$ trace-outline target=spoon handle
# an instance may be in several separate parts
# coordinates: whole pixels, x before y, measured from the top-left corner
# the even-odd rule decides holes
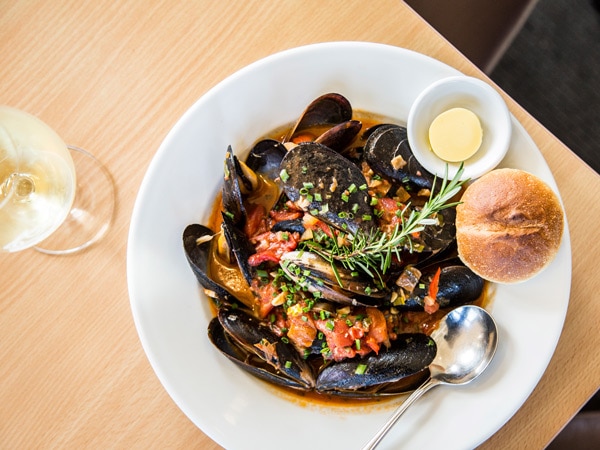
[[[375,448],[404,412],[418,399],[427,391],[441,383],[438,379],[432,378],[431,377],[420,386],[399,406],[381,429],[361,450],[371,450]]]

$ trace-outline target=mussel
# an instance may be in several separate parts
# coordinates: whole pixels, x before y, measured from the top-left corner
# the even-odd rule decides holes
[[[392,181],[405,184],[414,190],[424,189],[433,190],[434,176],[425,170],[415,158],[409,145],[406,128],[396,124],[383,124],[372,130],[364,146],[364,156],[366,161],[376,173]]]
[[[372,354],[362,358],[356,358],[327,366],[320,371],[316,381],[316,391],[323,393],[334,393],[338,395],[359,397],[372,396],[376,394],[398,394],[414,388],[427,376],[429,364],[433,361],[436,353],[435,342],[425,334],[415,333],[399,335],[390,348],[382,351],[378,355]]]
[[[313,142],[300,144],[288,152],[281,162],[281,174],[284,191],[289,199],[301,208],[334,227],[354,234],[360,229],[367,231],[374,226],[373,218],[374,214],[367,191],[367,182],[361,170],[354,164],[338,153],[320,144]]]
[[[234,309],[224,307],[219,310],[218,315],[209,324],[208,332],[212,343],[226,356],[240,367],[256,376],[270,382],[293,389],[310,390],[314,388],[315,381],[312,369],[291,345],[284,342],[259,320],[239,308]]]

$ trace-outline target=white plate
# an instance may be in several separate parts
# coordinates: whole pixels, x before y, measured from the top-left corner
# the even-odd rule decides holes
[[[354,107],[406,120],[412,101],[429,83],[458,73],[455,69],[428,57],[403,49],[379,44],[340,42],[311,45],[279,53],[257,62],[230,76],[197,101],[175,125],[157,152],[142,183],[133,214],[129,236],[127,269],[131,307],[141,341],[151,364],[168,393],[193,423],[226,449],[302,449],[315,445],[330,449],[358,448],[378,430],[392,410],[393,402],[360,407],[326,406],[297,401],[243,372],[216,351],[209,342],[205,332],[212,313],[184,257],[181,236],[186,225],[207,220],[213,199],[219,188],[225,151],[229,143],[239,153],[267,132],[296,119],[305,106],[320,94],[333,91],[346,95]],[[499,327],[499,348],[488,370],[472,384],[460,387],[438,387],[414,405],[383,441],[380,448],[473,448],[497,431],[520,407],[537,384],[551,358],[560,335],[568,304],[571,275],[571,254],[567,228],[556,260],[543,272],[524,284],[495,286],[495,298],[490,309]],[[556,184],[538,149],[514,117],[511,147],[501,166],[526,169],[543,179],[556,191]]]

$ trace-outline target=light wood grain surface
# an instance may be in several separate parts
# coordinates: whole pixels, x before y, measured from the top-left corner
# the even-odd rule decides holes
[[[125,265],[128,226],[135,198],[148,163],[171,127],[193,102],[218,82],[249,63],[275,52],[303,44],[337,40],[360,40],[392,44],[425,53],[476,77],[486,78],[400,0],[366,2],[355,0],[207,1],[132,0],[128,1],[64,1],[3,0],[0,4],[0,103],[26,110],[47,122],[69,143],[86,148],[104,162],[114,178],[117,190],[117,210],[111,230],[101,243],[81,253],[65,257],[46,256],[32,250],[0,256],[0,448],[220,448],[190,422],[164,391],[144,355],[130,313]],[[510,109],[532,136],[550,166],[563,197],[570,228],[573,252],[573,277],[570,304],[563,332],[554,356],[542,380],[520,411],[481,448],[543,448],[600,386],[600,352],[586,350],[599,348],[600,278],[594,274],[600,247],[597,236],[599,177],[507,96]]]

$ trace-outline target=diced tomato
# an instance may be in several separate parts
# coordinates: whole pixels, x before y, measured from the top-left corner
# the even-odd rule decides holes
[[[382,228],[387,229],[393,229],[396,225],[401,223],[401,217],[398,215],[401,208],[396,201],[390,198],[385,197],[379,199],[377,209],[381,210],[381,214],[379,218],[379,223]]]
[[[272,283],[263,283],[257,279],[254,279],[251,286],[252,290],[257,294],[258,298],[257,311],[260,318],[265,318],[270,312],[273,308],[272,301],[276,292],[276,288],[274,287]]]
[[[441,272],[441,267],[438,267],[438,268],[435,274],[430,283],[428,293],[431,298],[436,299],[438,291]]]
[[[251,266],[257,266],[264,262],[271,262],[278,263],[282,255],[287,252],[292,251],[297,247],[300,236],[295,232],[283,232],[268,232],[255,236],[251,240],[256,246],[256,253],[250,256],[248,261]]]
[[[271,210],[268,215],[276,222],[287,220],[293,220],[298,219],[303,216],[303,212],[296,210]]]
[[[439,303],[432,297],[428,295],[424,297],[424,309],[428,314],[432,314],[436,312],[439,308]]]
[[[334,360],[338,361],[355,356],[355,351],[350,347],[354,344],[354,340],[349,332],[349,327],[345,321],[337,319],[329,319],[325,320],[319,320],[315,321],[316,328],[323,333]]]
[[[370,320],[367,342],[368,344],[372,340],[375,344],[384,344],[389,347],[389,337],[386,320],[384,314],[376,308],[370,307],[367,310],[367,315]],[[377,345],[377,349],[372,347],[375,352],[379,352],[379,345]]]
[[[307,348],[311,346],[317,334],[317,330],[313,320],[308,314],[301,314],[303,315],[288,316],[288,329],[287,336],[292,343],[301,348]]]
[[[245,234],[250,238],[260,233],[263,233],[267,231],[266,223],[266,219],[267,215],[266,210],[264,206],[259,204],[247,204],[246,208],[247,217],[244,229]]]
[[[316,230],[320,230],[325,233],[328,237],[333,238],[332,230],[331,227],[324,222],[311,215],[306,214],[303,219],[303,224],[305,228],[311,230],[315,231]]]

